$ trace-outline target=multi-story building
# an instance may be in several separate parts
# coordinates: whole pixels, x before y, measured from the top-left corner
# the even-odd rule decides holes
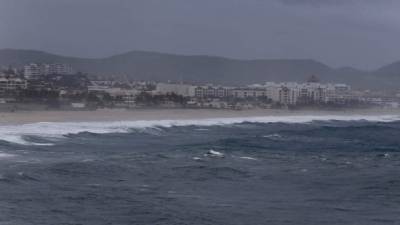
[[[220,86],[221,87],[217,87],[215,91],[215,95],[219,98],[227,97],[232,95],[232,88],[228,88]]]
[[[252,98],[263,97],[267,97],[267,90],[264,88],[252,88],[246,87],[248,88],[239,88],[233,89],[232,94],[233,92],[233,97],[238,98]]]
[[[74,73],[72,66],[68,64],[59,63],[55,63],[53,64],[49,64],[45,65],[45,69],[44,73],[47,75],[53,75],[51,74],[60,75],[70,75]]]
[[[271,99],[275,102],[287,105],[304,104],[309,104],[333,102],[337,102],[339,100],[352,98],[350,86],[343,84],[324,84],[312,82],[304,83],[297,83],[293,82],[285,83],[280,83],[268,82],[263,85],[254,85],[250,86],[253,90],[258,89],[264,89],[266,93],[265,96]]]
[[[30,63],[32,64],[25,65],[24,68],[24,75],[26,79],[33,80],[38,79],[42,76],[49,75],[69,75],[74,73],[73,69],[72,69],[71,65],[59,63],[51,64],[44,64]]]
[[[194,97],[199,98],[222,98],[231,96],[233,92],[233,88],[220,86],[206,85],[208,86],[198,86],[194,87]]]
[[[291,88],[284,86],[281,87],[277,89],[279,93],[279,100],[276,102],[278,102],[285,105],[293,105],[297,104],[298,101],[299,91],[297,88]]]
[[[37,79],[41,77],[41,76],[45,74],[45,69],[44,65],[34,63],[30,63],[32,64],[26,65],[24,67],[24,74],[25,78],[30,80],[34,79]]]
[[[1,77],[0,80],[0,96],[4,96],[13,95],[17,92],[27,88],[27,81],[19,78],[9,78]]]
[[[329,103],[344,103],[350,100],[353,100],[359,98],[351,91],[351,87],[345,84],[328,84],[326,90],[326,92],[325,101]]]
[[[187,97],[196,95],[195,94],[195,87],[191,85],[186,84],[182,84],[164,83],[158,83],[156,86],[156,93],[163,94],[173,93],[179,95]]]

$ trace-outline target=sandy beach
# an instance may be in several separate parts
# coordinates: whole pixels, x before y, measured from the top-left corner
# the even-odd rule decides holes
[[[41,122],[86,122],[117,121],[155,120],[174,120],[220,118],[252,117],[273,116],[286,116],[309,115],[313,115],[317,116],[324,115],[400,115],[400,110],[359,110],[337,111],[310,111],[304,110],[300,111],[280,110],[266,109],[233,111],[235,110],[221,110],[199,109],[137,109],[133,110],[115,109],[100,109],[102,110],[90,111],[28,111],[6,112],[0,113],[0,125],[11,124],[23,124]]]

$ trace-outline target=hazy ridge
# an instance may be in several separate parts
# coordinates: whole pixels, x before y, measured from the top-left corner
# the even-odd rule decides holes
[[[342,82],[350,84],[355,87],[368,88],[397,88],[400,81],[400,62],[384,66],[374,71],[364,71],[349,67],[339,68],[333,68],[315,60],[307,59],[274,59],[242,60],[211,56],[191,56],[141,51],[133,51],[105,58],[90,59],[86,58],[70,57],[47,53],[42,51],[28,50],[4,49],[0,51],[0,66],[21,66],[30,62],[45,63],[59,62],[71,64],[75,68],[80,71],[91,74],[114,75],[118,76],[124,74],[136,80],[148,80],[165,81],[169,80],[191,82],[205,83],[209,82],[235,85],[269,81],[303,81],[312,75],[316,75],[324,82]]]

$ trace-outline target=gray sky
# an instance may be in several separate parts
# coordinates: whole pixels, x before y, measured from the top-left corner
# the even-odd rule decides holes
[[[366,69],[374,69],[385,64],[400,60],[400,0],[394,0],[0,0],[0,48],[37,49],[65,55],[87,57],[102,57],[133,50],[146,50],[184,54],[205,54],[247,59],[262,58],[300,58],[315,59],[334,67],[351,66]]]

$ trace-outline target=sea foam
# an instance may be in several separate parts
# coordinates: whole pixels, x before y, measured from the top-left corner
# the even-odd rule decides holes
[[[378,116],[366,115],[301,115],[297,116],[273,116],[251,117],[212,118],[208,119],[169,120],[147,120],[103,122],[43,122],[18,125],[4,125],[0,126],[0,140],[25,145],[50,145],[53,143],[36,143],[25,139],[26,136],[33,136],[46,138],[62,138],[68,134],[77,134],[83,132],[87,132],[100,134],[111,133],[124,133],[128,132],[132,129],[140,129],[154,127],[159,127],[188,126],[192,125],[201,126],[211,126],[215,125],[220,126],[225,125],[236,124],[245,122],[258,123],[306,123],[314,121],[328,121],[332,120],[345,121],[359,121],[361,120],[375,122],[391,122],[400,120],[400,115],[382,115]]]

